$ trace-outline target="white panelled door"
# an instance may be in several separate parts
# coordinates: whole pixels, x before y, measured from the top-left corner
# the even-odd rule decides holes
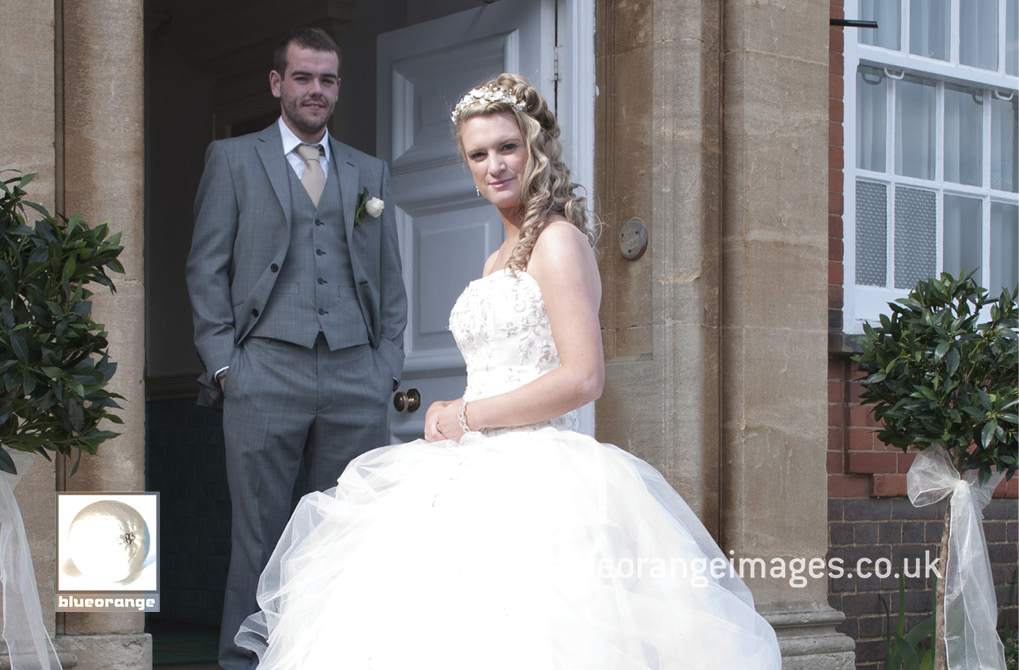
[[[505,0],[378,36],[378,156],[390,162],[409,308],[405,346],[407,354],[400,394],[417,389],[421,405],[415,412],[390,410],[391,431],[398,442],[422,436],[426,408],[434,401],[460,397],[465,386],[464,362],[447,327],[450,308],[467,283],[480,276],[485,258],[501,244],[504,234],[496,209],[477,196],[471,176],[458,155],[449,114],[462,94],[481,81],[505,71],[523,73],[550,100],[554,100],[553,59],[555,40],[555,4],[547,0]]]

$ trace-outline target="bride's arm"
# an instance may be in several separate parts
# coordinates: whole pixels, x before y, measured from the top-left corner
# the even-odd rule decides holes
[[[600,397],[604,382],[604,361],[598,312],[601,295],[600,280],[593,252],[585,235],[567,222],[551,223],[540,235],[528,264],[528,272],[537,282],[541,290],[561,365],[518,389],[492,397],[471,401],[466,408],[466,419],[470,429],[521,426],[551,419],[579,407]],[[461,435],[458,418],[460,402],[451,402],[447,406],[435,408],[435,424],[445,437],[457,440]]]
[[[459,428],[458,412],[463,397],[452,400],[442,400],[433,402],[426,411],[424,431],[424,436],[427,441],[436,441],[446,439],[459,439],[462,432]],[[490,273],[498,255],[498,251],[494,251],[486,260],[483,267],[482,276]],[[452,420],[448,420],[446,416],[449,412],[444,412],[450,405],[454,408],[452,414]],[[457,430],[455,434],[446,434],[443,429],[447,431]],[[445,419],[440,428],[440,419]]]

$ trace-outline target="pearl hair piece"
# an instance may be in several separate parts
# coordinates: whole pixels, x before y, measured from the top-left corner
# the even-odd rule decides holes
[[[514,94],[504,87],[496,85],[490,85],[473,89],[463,96],[454,109],[451,115],[452,122],[456,123],[460,115],[467,109],[478,104],[506,103],[511,105],[519,111],[525,111],[526,107],[523,101],[519,100]]]

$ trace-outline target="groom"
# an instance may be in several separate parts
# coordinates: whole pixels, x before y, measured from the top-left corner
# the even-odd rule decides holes
[[[406,303],[387,165],[332,139],[326,128],[339,94],[339,47],[323,30],[302,28],[291,32],[279,42],[269,80],[272,94],[280,100],[281,118],[260,133],[211,143],[196,199],[194,234],[187,265],[187,281],[192,305],[196,347],[205,368],[199,404],[222,405],[228,479],[232,505],[232,546],[219,649],[219,664],[227,670],[254,667],[255,657],[232,641],[242,621],[256,610],[256,583],[290,515],[292,490],[302,463],[310,490],[331,488],[350,459],[388,441],[387,404],[402,372]],[[383,212],[362,205],[375,196],[384,202]]]

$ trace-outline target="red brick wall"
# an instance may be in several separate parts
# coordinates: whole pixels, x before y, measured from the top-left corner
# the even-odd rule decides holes
[[[829,329],[837,332],[843,330],[842,316],[843,304],[843,186],[844,142],[843,127],[844,115],[843,92],[843,57],[844,37],[843,28],[830,27],[829,121],[828,201],[829,261],[828,277],[829,299]],[[844,18],[843,0],[831,0],[831,18]]]
[[[905,592],[906,630],[930,616],[932,599],[931,582],[925,573],[927,561],[933,561],[938,555],[945,505],[939,504],[917,509],[904,497],[868,498],[833,498],[829,500],[829,562],[838,559],[848,571],[862,559],[868,560],[867,569],[873,572],[879,559],[884,559],[891,573],[885,577],[856,575],[829,579],[829,603],[848,617],[838,629],[855,640],[857,670],[883,670],[885,655],[885,603],[893,614],[898,611],[898,574],[906,565]],[[1015,587],[1019,525],[1015,499],[995,498],[984,511],[984,528],[996,591],[997,602],[1016,630]]]
[[[904,453],[900,449],[887,446],[877,439],[877,426],[869,406],[860,405],[860,396],[864,389],[858,380],[862,376],[847,355],[830,355],[828,384],[829,402],[828,486],[830,498],[865,497],[901,497],[906,495],[906,474],[915,457],[915,452]],[[1019,499],[1019,477],[1014,477],[1011,482],[1003,482],[995,492],[995,497]]]
[[[936,557],[942,531],[944,504],[916,509],[905,496],[905,474],[916,455],[880,443],[870,408],[860,405],[860,374],[846,353],[834,350],[829,354],[827,467],[829,498],[829,559],[836,558],[849,568],[860,559],[888,559],[894,568],[923,559],[925,552]],[[830,28],[829,131],[829,325],[833,342],[839,342],[844,328],[842,312],[844,300],[843,176],[844,164],[844,28]],[[839,629],[857,641],[857,670],[881,670],[885,653],[885,612],[882,597],[894,613],[898,606],[898,578],[886,577],[829,579],[829,603],[848,617]],[[1005,608],[1005,615],[1016,621],[1017,543],[1019,539],[1019,476],[999,487],[991,504],[984,512],[984,529],[996,585],[998,605]],[[907,627],[930,615],[931,600],[930,581],[924,578],[906,578]],[[831,0],[831,18],[844,18],[843,0]]]

